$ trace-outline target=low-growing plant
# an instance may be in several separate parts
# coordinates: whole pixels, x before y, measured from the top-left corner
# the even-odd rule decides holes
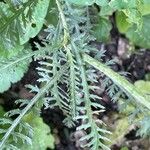
[[[142,0],[65,0],[33,0],[5,0],[0,3],[0,55],[0,91],[1,93],[9,89],[11,84],[15,83],[21,79],[28,68],[30,62],[38,60],[39,64],[37,68],[39,79],[37,80],[40,84],[39,86],[27,85],[26,87],[32,91],[35,95],[31,100],[16,100],[16,104],[20,104],[20,109],[10,111],[5,114],[6,118],[0,118],[0,124],[6,128],[0,128],[0,133],[2,136],[0,143],[0,149],[19,149],[17,142],[21,142],[31,144],[32,137],[29,133],[21,132],[24,130],[32,130],[24,118],[25,114],[30,114],[31,109],[36,109],[43,105],[45,109],[58,107],[63,113],[65,117],[64,124],[69,127],[77,126],[76,130],[83,130],[86,134],[79,140],[87,142],[82,146],[92,150],[109,149],[105,142],[111,140],[107,138],[107,134],[111,134],[107,129],[103,121],[98,118],[98,114],[106,110],[100,103],[101,97],[95,94],[95,90],[99,89],[97,71],[102,76],[102,83],[107,89],[109,95],[113,101],[117,101],[122,97],[129,97],[124,102],[124,108],[129,104],[134,105],[135,109],[132,113],[132,119],[136,116],[140,115],[140,121],[145,118],[149,118],[150,104],[148,96],[142,92],[121,75],[113,71],[110,67],[114,62],[111,60],[107,62],[102,61],[105,54],[103,50],[98,50],[90,43],[96,39],[104,41],[109,38],[109,33],[111,29],[111,25],[108,18],[114,11],[120,11],[124,12],[129,22],[137,25],[137,32],[141,29],[142,17],[140,9],[143,5]],[[38,35],[42,42],[42,46],[35,42],[36,50],[32,50],[29,39],[34,37]],[[15,120],[10,119],[13,115],[17,116]],[[18,130],[19,127],[23,130]],[[146,129],[144,135],[146,135]]]

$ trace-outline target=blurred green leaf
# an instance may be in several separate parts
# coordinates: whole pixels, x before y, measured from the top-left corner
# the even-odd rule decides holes
[[[124,9],[135,8],[136,6],[136,0],[111,0],[109,4],[114,10],[120,10]]]
[[[142,15],[146,15],[150,14],[150,0],[144,0],[144,4],[139,6],[140,12],[141,10]]]
[[[141,47],[146,48],[150,48],[150,41],[149,43],[150,39],[150,29],[149,31],[150,25],[150,15],[145,15],[147,16],[143,16],[143,23],[142,27],[140,31],[137,31],[137,29],[136,25],[134,25],[130,28],[129,29],[126,33],[126,35],[129,39],[134,44]]]
[[[150,81],[150,73],[147,73],[145,76],[145,80],[148,81]]]
[[[117,27],[119,31],[119,32],[124,33],[128,31],[126,30],[128,30],[130,26],[132,26],[132,24],[130,24],[127,20],[126,21],[127,17],[122,11],[118,11],[118,13],[117,11],[115,15],[116,15],[115,19],[116,17],[116,21]]]
[[[120,116],[118,120],[115,120],[115,129],[111,129],[110,127],[110,131],[114,134],[111,134],[108,138],[112,139],[111,140],[111,144],[110,145],[116,144],[117,141],[123,138],[124,138],[124,137],[128,130],[129,126],[128,118],[125,116]]]
[[[134,85],[135,85],[136,88],[140,90],[143,94],[150,94],[150,81],[139,80],[137,81],[136,81]]]
[[[70,2],[77,5],[84,6],[88,6],[93,4],[96,3],[97,5],[104,6],[108,5],[109,0],[67,0]]]
[[[93,34],[97,39],[97,40],[101,41],[106,42],[110,39],[110,32],[112,28],[111,22],[106,18],[99,17],[98,23],[97,23],[95,27],[93,27]]]
[[[108,5],[106,6],[101,7],[99,15],[102,16],[109,16],[113,14],[114,10]]]
[[[32,145],[21,145],[20,149],[23,150],[46,150],[48,148],[54,149],[54,138],[52,134],[51,135],[50,127],[43,122],[42,118],[36,115],[32,112],[28,114],[22,119],[26,122],[27,122],[32,126],[34,134],[32,140]]]
[[[135,6],[138,8],[136,9],[132,8],[134,7],[129,7],[127,3],[127,8],[116,12],[116,22],[119,32],[124,33],[129,39],[132,43],[138,46],[145,48],[150,48],[150,42],[149,44],[150,38],[149,30],[150,19],[150,15],[147,14],[150,14],[150,1],[148,0],[144,0],[142,4],[142,2],[138,4],[136,4],[136,6],[134,1],[129,1],[131,2],[131,6]],[[119,2],[112,2],[116,4],[116,6],[111,6],[116,8],[118,11],[120,6]],[[125,2],[123,6],[125,7]]]
[[[56,26],[58,21],[58,16],[57,18],[58,14],[56,13],[58,13],[56,9],[54,8],[56,8],[56,4],[54,0],[51,0],[50,3],[48,10],[48,12],[45,19],[46,20],[48,25],[51,24],[55,26]]]
[[[122,147],[121,150],[129,150],[128,147]]]

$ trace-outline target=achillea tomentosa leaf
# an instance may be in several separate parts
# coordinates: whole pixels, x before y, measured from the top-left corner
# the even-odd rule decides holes
[[[90,63],[97,68],[101,67],[98,62],[92,59],[88,58],[85,52],[89,53],[92,52],[88,45],[89,41],[92,40],[92,36],[89,36],[89,31],[91,28],[87,25],[90,20],[87,16],[89,16],[87,12],[87,7],[85,7],[83,14],[87,14],[86,17],[80,17],[78,12],[75,16],[74,11],[70,11],[71,7],[68,4],[68,14],[66,11],[65,0],[63,4],[58,1],[60,0],[56,0],[57,5],[61,20],[60,19],[57,27],[58,29],[55,35],[49,37],[53,38],[48,41],[50,46],[59,41],[62,41],[63,36],[65,40],[65,33],[68,31],[67,36],[71,37],[69,41],[67,38],[67,42],[63,43],[64,45],[51,53],[50,50],[44,60],[40,62],[41,66],[37,68],[40,77],[38,80],[43,86],[45,82],[47,84],[41,88],[29,86],[31,90],[37,93],[34,98],[27,103],[27,101],[23,102],[21,106],[28,105],[21,111],[11,111],[12,114],[15,114],[19,112],[19,116],[11,124],[11,125],[6,132],[0,144],[1,148],[7,144],[10,136],[13,136],[15,128],[18,129],[18,126],[25,115],[39,100],[40,98],[44,97],[44,103],[47,108],[52,108],[58,106],[63,112],[63,113],[67,118],[66,123],[68,126],[74,123],[70,122],[73,120],[81,122],[81,125],[76,129],[81,130],[86,130],[86,135],[79,140],[82,141],[87,141],[87,143],[82,145],[91,149],[92,150],[99,150],[100,148],[109,150],[109,148],[102,143],[105,141],[109,141],[105,135],[106,133],[110,135],[110,132],[102,128],[104,123],[100,120],[99,120],[97,115],[104,110],[103,106],[96,102],[100,98],[96,95],[92,95],[91,91],[98,88],[91,85],[96,82],[98,78],[97,78],[93,69],[87,70],[87,66],[85,62]],[[16,82],[17,78],[14,82],[14,77],[22,72],[15,69],[26,68],[19,63],[14,63],[14,59],[8,62],[8,60],[2,62],[2,64],[0,75],[7,76],[9,77],[5,85]],[[36,119],[29,122],[36,126],[34,130],[35,134],[33,140],[33,149],[38,149],[37,145],[40,143],[40,149],[45,149],[44,141],[49,143],[47,135],[45,138],[45,133],[48,129],[41,124],[41,118]],[[126,88],[129,93],[133,90],[135,98],[145,100],[145,97],[141,96],[136,92],[134,88],[130,89],[127,82],[124,80],[121,82],[115,82],[121,80],[118,75],[112,72],[112,71],[102,64],[101,71],[111,79],[112,79],[116,85],[117,83],[125,92]],[[101,6],[106,4],[107,0],[80,1],[76,1],[70,0],[71,3],[77,4],[76,2],[83,3],[81,4],[91,5],[95,3]],[[29,27],[36,28],[35,22],[32,22],[34,18],[30,19],[32,20]],[[21,137],[27,138],[17,132],[16,136],[20,138]],[[114,95],[114,86],[111,91],[110,95]],[[40,5],[39,7],[39,11],[41,14]],[[68,23],[69,30],[67,30],[67,25]],[[96,108],[96,111],[93,111],[93,108]],[[82,27],[80,31],[80,29],[80,23]],[[23,42],[26,42],[26,38],[25,38]],[[66,49],[68,45],[70,49]],[[146,107],[150,108],[150,104]],[[5,121],[9,123],[9,120],[5,120]],[[113,2],[117,2],[114,0],[110,1]],[[80,19],[73,18],[74,16]],[[61,31],[64,27],[64,32]],[[0,132],[5,132],[2,129]],[[22,101],[23,100],[19,100],[18,103]],[[42,126],[42,132],[40,127],[40,126]],[[61,10],[61,4],[63,5]],[[6,80],[2,80],[2,83]],[[39,134],[43,136],[41,138]],[[143,101],[141,104],[145,103]],[[82,34],[79,32],[82,31]],[[2,72],[5,71],[5,74]],[[76,9],[75,7],[72,9]],[[83,22],[80,20],[84,20]],[[29,37],[33,37],[29,35]],[[16,58],[16,60],[20,58]],[[147,103],[143,104],[147,105]],[[72,35],[70,36],[68,34]]]
[[[92,150],[104,149],[109,150],[110,150],[106,145],[102,143],[102,140],[108,141],[110,140],[106,138],[105,135],[103,135],[104,131],[106,131],[105,133],[109,133],[111,132],[102,129],[102,130],[99,130],[100,126],[101,124],[102,126],[102,121],[98,119],[96,119],[94,120],[93,114],[95,113],[96,115],[96,111],[94,111],[93,112],[92,107],[98,108],[103,111],[104,107],[102,105],[95,103],[97,102],[92,102],[92,99],[98,98],[100,98],[95,95],[92,95],[90,92],[91,89],[89,88],[92,86],[89,86],[88,81],[88,76],[86,75],[85,66],[84,66],[79,52],[75,44],[73,43],[72,42],[72,46],[74,49],[77,60],[77,63],[80,64],[80,69],[81,79],[82,77],[81,85],[83,90],[82,91],[84,94],[83,101],[84,105],[83,107],[85,111],[85,114],[80,117],[81,114],[78,114],[76,119],[82,119],[82,123],[83,122],[77,129],[78,130],[84,130],[87,132],[85,136],[80,139],[80,141],[87,141],[87,143],[82,145],[83,147],[87,147]],[[80,110],[84,110],[81,108],[80,107],[82,106],[79,106]],[[93,82],[92,78],[91,80],[90,78],[90,82]],[[100,124],[97,123],[99,122]],[[89,133],[88,131],[89,129]]]

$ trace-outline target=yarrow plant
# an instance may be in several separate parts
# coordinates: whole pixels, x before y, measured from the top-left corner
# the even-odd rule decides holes
[[[101,98],[93,92],[101,87],[98,84],[98,71],[103,77],[103,82],[112,100],[116,101],[125,95],[128,99],[124,103],[130,102],[135,108],[135,112],[132,114],[142,114],[141,120],[149,117],[150,107],[150,103],[148,100],[148,96],[142,93],[124,77],[113,71],[110,67],[113,61],[103,62],[101,58],[105,55],[104,51],[98,50],[89,43],[96,40],[95,32],[94,28],[98,26],[99,22],[97,19],[102,12],[103,14],[103,21],[108,21],[108,15],[116,10],[124,12],[128,20],[132,25],[135,22],[137,26],[137,30],[140,30],[142,23],[142,15],[140,11],[140,6],[144,5],[141,0],[71,0],[5,0],[0,3],[0,55],[0,91],[1,93],[7,90],[14,83],[15,83],[21,79],[28,68],[30,62],[38,60],[39,64],[37,68],[39,76],[37,82],[41,83],[36,86],[30,85],[25,86],[32,92],[36,94],[31,100],[23,99],[16,100],[16,103],[21,105],[19,109],[9,111],[5,116],[7,118],[1,118],[0,123],[1,127],[0,132],[1,136],[0,149],[20,149],[17,143],[24,142],[22,143],[32,144],[32,135],[30,134],[32,127],[22,118],[33,109],[39,108],[39,106],[44,106],[45,109],[58,107],[63,113],[65,117],[64,124],[69,127],[76,126],[77,130],[85,131],[86,134],[79,140],[87,142],[83,147],[93,150],[106,149],[104,150],[109,150],[109,147],[104,143],[111,140],[107,138],[107,134],[111,134],[105,126],[104,122],[96,117],[100,113],[106,110],[99,102]],[[42,46],[35,42],[36,50],[32,50],[29,39],[38,35],[41,36]],[[10,118],[15,115],[16,116],[14,120]],[[90,13],[94,11],[94,15]],[[95,11],[96,7],[99,9]]]

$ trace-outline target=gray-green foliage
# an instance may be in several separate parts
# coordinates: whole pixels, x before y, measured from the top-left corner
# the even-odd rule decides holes
[[[2,54],[3,61],[0,65],[0,73],[1,71],[3,76],[0,83],[6,81],[10,85],[3,89],[3,85],[1,91],[5,90],[13,83],[17,82],[24,74],[18,73],[20,68],[26,68],[22,65],[28,63],[32,60],[39,60],[39,66],[37,69],[39,76],[38,82],[40,83],[40,86],[34,86],[30,85],[26,86],[36,95],[30,100],[17,100],[16,102],[20,105],[21,109],[13,110],[7,113],[7,116],[10,117],[17,114],[19,116],[13,121],[8,118],[1,118],[0,123],[9,129],[4,128],[0,129],[1,136],[3,136],[0,143],[0,149],[17,149],[16,142],[22,142],[30,144],[33,138],[27,131],[31,131],[30,127],[23,118],[30,111],[32,107],[43,106],[46,108],[53,108],[58,107],[63,113],[65,117],[64,124],[70,127],[76,126],[78,122],[77,130],[84,130],[85,134],[80,140],[82,141],[86,141],[84,147],[94,150],[104,149],[109,150],[109,148],[104,143],[109,140],[105,135],[111,133],[103,126],[105,126],[104,122],[98,118],[98,114],[104,111],[106,109],[98,102],[102,99],[93,92],[101,87],[96,86],[98,83],[98,78],[97,71],[92,67],[94,67],[100,71],[102,76],[107,76],[103,83],[107,88],[109,84],[109,94],[112,99],[118,100],[121,95],[126,95],[133,100],[132,101],[128,100],[138,108],[139,103],[141,105],[140,112],[145,112],[150,110],[150,104],[145,96],[131,84],[118,74],[109,69],[108,65],[112,64],[112,61],[100,63],[97,59],[101,60],[104,55],[104,51],[99,51],[90,45],[89,42],[95,40],[95,37],[99,38],[93,34],[93,28],[96,24],[100,36],[105,38],[104,31],[105,30],[107,36],[112,26],[108,23],[108,17],[96,16],[101,17],[99,22],[92,22],[90,11],[95,2],[101,8],[111,7],[112,11],[123,9],[127,11],[127,9],[132,9],[132,4],[129,8],[129,4],[123,0],[119,2],[115,0],[108,2],[107,0],[87,1],[74,1],[70,0],[66,1],[60,0],[46,1],[48,0],[22,1],[18,1],[18,3],[14,0],[7,0],[5,4],[1,2],[2,5],[6,7],[7,11],[1,11],[3,15],[0,19],[4,28],[0,30],[1,35],[0,38],[2,44],[0,46],[5,48],[0,49],[0,52],[8,53],[9,58]],[[38,34],[42,26],[44,25],[45,30],[41,32],[45,35],[40,37],[43,43],[42,47],[36,43],[37,51],[27,50],[30,47],[28,42],[29,38],[33,37]],[[56,17],[57,19],[52,18],[52,21],[47,14],[51,14],[50,16]],[[110,26],[105,28],[104,25],[107,22]],[[22,131],[17,129],[23,128],[26,132],[20,132]],[[90,53],[96,58],[90,58]],[[11,71],[11,75],[7,75],[9,70]],[[15,80],[11,76],[16,77],[17,73],[17,79]],[[133,3],[133,7],[139,6]],[[8,18],[11,19],[9,23],[7,22]],[[11,25],[18,28],[12,28]],[[16,72],[13,67],[17,68]],[[46,16],[48,20],[44,20]],[[132,18],[128,18],[131,22]],[[104,22],[100,22],[102,18]],[[20,48],[17,50],[18,44]],[[6,47],[10,45],[11,43],[11,47]],[[9,55],[11,53],[16,55]],[[6,52],[7,50],[12,52]]]
[[[37,115],[34,111],[34,109],[32,109],[32,111],[24,116],[23,119],[24,123],[25,122],[29,129],[27,129],[30,133],[28,134],[32,135],[32,145],[22,144],[22,142],[18,141],[16,144],[16,146],[22,150],[32,150],[36,149],[39,150],[49,148],[54,149],[54,138],[52,134],[51,133],[49,126],[44,123],[41,117]],[[6,113],[3,109],[1,105],[0,108],[0,116],[2,119],[3,115]],[[23,133],[26,134],[24,129],[20,127],[21,128],[17,128],[21,131],[21,129]],[[10,137],[9,141],[10,143],[12,142],[14,143],[12,139]],[[4,127],[0,126],[0,128],[4,128]],[[1,136],[0,138],[2,138]]]

